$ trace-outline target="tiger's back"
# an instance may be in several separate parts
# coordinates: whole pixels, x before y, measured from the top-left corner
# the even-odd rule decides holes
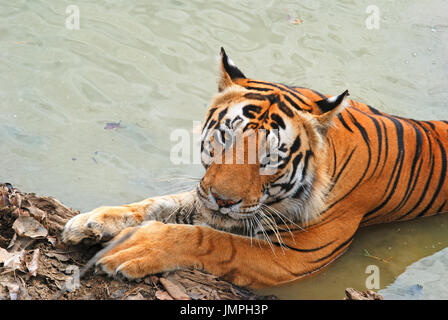
[[[419,121],[385,114],[367,105],[351,101],[351,106],[338,115],[336,133],[329,136],[335,144],[334,157],[341,157],[335,162],[340,164],[332,174],[335,191],[339,197],[329,207],[345,201],[353,205],[358,205],[363,211],[363,225],[393,221],[401,221],[440,213],[447,210],[448,188],[447,170],[448,126],[447,121]],[[339,152],[335,151],[340,144]],[[349,153],[345,155],[341,150]]]

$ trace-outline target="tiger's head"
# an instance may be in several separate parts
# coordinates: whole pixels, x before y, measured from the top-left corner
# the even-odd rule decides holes
[[[330,98],[313,94],[306,95],[296,87],[250,79],[246,77],[221,48],[220,63],[219,92],[213,99],[201,131],[201,159],[206,171],[197,188],[198,196],[208,223],[220,229],[233,230],[245,228],[248,222],[255,222],[270,219],[304,224],[317,216],[329,184],[326,159],[326,137],[334,118],[344,108],[348,91]]]

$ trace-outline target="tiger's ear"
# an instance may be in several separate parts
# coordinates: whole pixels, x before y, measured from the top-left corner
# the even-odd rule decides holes
[[[321,133],[326,134],[326,133],[333,123],[334,118],[344,109],[347,104],[346,100],[349,95],[348,89],[342,93],[342,94],[321,100],[316,102],[317,106],[319,107],[323,114],[316,116],[319,124],[319,129]]]
[[[246,79],[245,75],[240,71],[234,63],[227,55],[224,49],[221,46],[220,59],[220,76],[218,86],[220,92],[234,84],[234,79]]]

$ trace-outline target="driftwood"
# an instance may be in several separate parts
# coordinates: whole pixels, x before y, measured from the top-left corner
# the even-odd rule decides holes
[[[125,299],[129,300],[156,299],[168,300],[181,299],[201,300],[206,299],[272,299],[276,297],[260,297],[247,290],[233,285],[214,276],[195,269],[182,270],[149,276],[139,282],[121,281],[96,274],[93,270],[82,270],[90,265],[89,260],[103,247],[81,245],[74,247],[65,246],[61,241],[60,237],[63,227],[68,220],[79,212],[68,208],[52,197],[38,196],[32,193],[23,193],[6,183],[0,185],[0,299]]]
[[[358,290],[353,288],[346,288],[345,292],[346,296],[345,300],[383,300],[383,297],[379,294],[371,290],[368,290],[364,292]]]

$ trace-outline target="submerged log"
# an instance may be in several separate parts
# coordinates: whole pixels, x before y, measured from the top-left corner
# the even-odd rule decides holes
[[[64,206],[59,200],[45,196],[38,196],[33,193],[23,193],[8,183],[0,184],[0,299],[122,299],[132,300],[149,299],[191,299],[195,300],[216,299],[274,299],[275,297],[259,296],[243,288],[238,287],[213,275],[194,269],[180,270],[146,277],[138,282],[120,281],[95,274],[92,269],[83,271],[83,267],[90,265],[92,257],[101,249],[100,245],[91,246],[81,245],[72,248],[61,243],[61,232],[66,222],[80,212]]]

